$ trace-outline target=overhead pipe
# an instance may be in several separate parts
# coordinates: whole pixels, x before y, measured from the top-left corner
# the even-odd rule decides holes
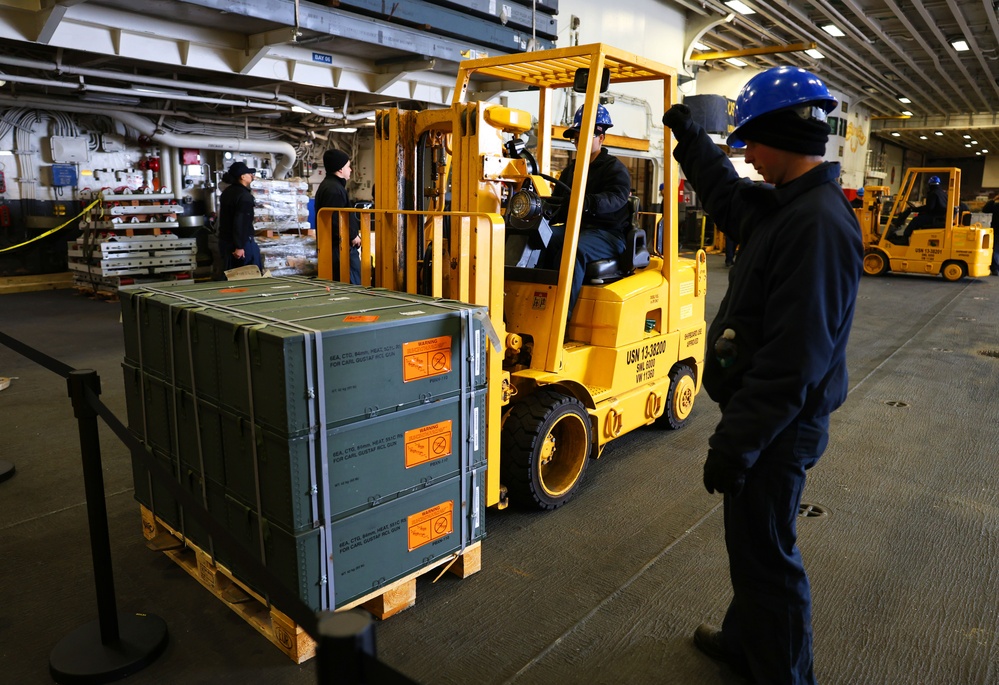
[[[276,153],[282,156],[280,164],[274,164],[274,178],[284,178],[291,170],[297,158],[294,146],[282,141],[230,138],[169,133],[158,129],[155,124],[143,116],[129,112],[99,109],[80,103],[68,103],[55,99],[0,95],[0,103],[21,107],[31,105],[37,108],[92,114],[101,114],[112,118],[140,132],[159,144],[185,148],[194,148],[243,152],[261,152]]]

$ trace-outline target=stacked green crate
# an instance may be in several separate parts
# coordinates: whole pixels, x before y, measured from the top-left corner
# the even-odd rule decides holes
[[[126,352],[123,365],[130,427],[190,491],[298,594],[316,609],[340,606],[465,547],[483,536],[485,449],[485,311],[465,304],[289,276],[218,284],[170,283],[122,290],[122,312]],[[136,467],[136,498],[169,523],[183,522],[182,510]],[[414,546],[405,521],[438,508],[449,511],[448,533]],[[184,529],[199,547],[209,543],[203,531]],[[351,539],[372,540],[380,543],[353,545]]]

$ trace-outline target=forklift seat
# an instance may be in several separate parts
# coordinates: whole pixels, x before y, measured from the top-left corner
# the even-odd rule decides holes
[[[623,254],[616,259],[605,259],[587,263],[584,278],[584,284],[600,285],[610,283],[630,275],[637,269],[646,267],[650,262],[650,255],[647,244],[647,236],[644,230],[638,224],[639,198],[633,195],[629,199],[629,205],[631,220],[631,227],[625,238],[625,248]]]

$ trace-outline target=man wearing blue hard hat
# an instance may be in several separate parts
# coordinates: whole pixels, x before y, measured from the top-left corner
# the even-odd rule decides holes
[[[856,193],[856,197],[851,201],[851,206],[854,208],[862,208],[864,204],[864,199],[865,191],[863,187],[859,187]]]
[[[630,213],[628,202],[631,191],[630,173],[622,162],[603,149],[606,131],[613,126],[609,113],[603,105],[598,105],[596,120],[592,136],[583,134],[581,130],[583,107],[576,109],[572,126],[562,134],[576,145],[577,155],[589,155],[590,161],[583,203],[583,211],[569,300],[568,315],[569,320],[581,290],[587,264],[594,261],[616,258],[624,252],[626,235],[630,225]],[[564,237],[564,227],[555,226],[545,257],[545,267],[558,269]],[[575,165],[575,160],[564,168],[558,178],[571,186]],[[565,222],[569,210],[566,200],[553,218],[554,223]],[[567,200],[569,193],[560,185],[556,185],[553,196]]]
[[[908,207],[894,220],[892,229],[896,229],[897,240],[895,235],[889,235],[889,240],[906,244],[913,231],[928,228],[943,228],[946,221],[948,199],[946,193],[941,186],[941,178],[936,175],[931,175],[927,180],[927,189],[925,201],[922,205]],[[918,212],[916,216],[905,226],[904,222],[912,211]]]
[[[756,75],[742,88],[735,105],[736,128],[728,138],[729,146],[745,149],[745,159],[765,178],[763,184],[739,177],[726,155],[692,119],[688,107],[674,104],[662,119],[678,141],[673,154],[719,229],[740,245],[740,257],[729,273],[729,287],[708,333],[703,385],[721,408],[721,419],[710,439],[703,477],[706,490],[724,494],[725,539],[734,596],[720,627],[703,624],[694,631],[694,645],[760,684],[814,684],[810,585],[796,543],[796,521],[808,470],[815,465],[828,443],[829,416],[847,396],[846,349],[862,267],[863,249],[859,225],[838,181],[841,165],[822,161],[830,129],[825,118],[838,104],[819,77],[800,68],[778,67]]]

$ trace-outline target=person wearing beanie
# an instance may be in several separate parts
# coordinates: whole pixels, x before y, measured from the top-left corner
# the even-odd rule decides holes
[[[315,207],[317,212],[324,208],[345,208],[352,207],[346,185],[351,176],[351,163],[348,155],[337,149],[329,149],[324,154],[323,160],[326,174],[317,191],[315,198]],[[350,254],[350,284],[361,284],[360,261],[360,253],[359,249],[361,245],[359,216],[352,213],[349,220],[351,245]],[[333,230],[336,237],[332,259],[332,280],[340,280],[340,250],[338,217],[334,216]]]
[[[692,119],[689,107],[674,104],[662,119],[677,140],[674,155],[705,208],[727,239],[740,244],[739,258],[729,272],[728,288],[707,334],[703,386],[721,408],[721,418],[709,440],[702,481],[708,492],[723,494],[725,538],[733,596],[720,627],[705,623],[694,630],[694,646],[757,683],[814,684],[810,585],[796,543],[796,521],[808,470],[815,466],[828,444],[829,415],[844,402],[848,391],[846,350],[862,268],[863,248],[858,221],[838,182],[841,165],[822,161],[829,130],[824,118],[838,103],[818,77],[802,69],[783,67],[758,73],[740,92],[735,107],[736,128],[727,140],[731,147],[745,147],[745,159],[765,178],[763,184],[740,177],[726,155]]]
[[[225,271],[242,266],[254,265],[263,270],[262,256],[254,237],[254,199],[250,186],[257,169],[248,167],[243,161],[237,161],[232,164],[221,179],[230,184],[221,194],[219,204],[219,228],[218,232],[219,252],[223,260]]]

